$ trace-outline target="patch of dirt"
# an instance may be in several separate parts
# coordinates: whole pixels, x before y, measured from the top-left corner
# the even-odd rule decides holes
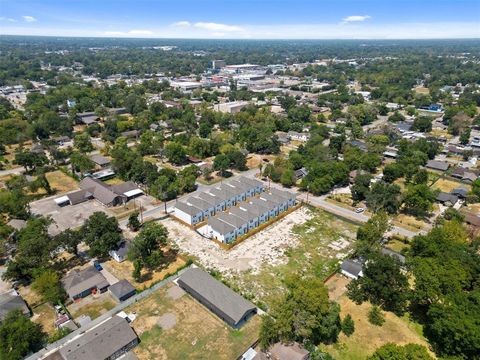
[[[185,291],[178,286],[173,286],[169,288],[168,287],[167,293],[168,297],[172,299],[173,300],[177,300],[182,297],[185,293]]]
[[[167,313],[163,315],[162,315],[157,322],[157,325],[161,327],[164,330],[169,330],[175,327],[177,321],[176,318],[175,314],[171,313]]]

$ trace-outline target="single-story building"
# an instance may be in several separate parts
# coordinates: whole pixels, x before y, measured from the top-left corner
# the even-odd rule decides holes
[[[427,168],[439,171],[444,171],[448,170],[449,166],[450,166],[449,163],[442,161],[433,160],[429,160],[426,165]]]
[[[299,343],[295,342],[289,344],[285,344],[278,342],[273,345],[269,348],[270,358],[273,360],[306,360],[310,359],[310,353],[302,346]]]
[[[13,289],[5,293],[0,294],[0,323],[4,320],[8,313],[14,310],[20,310],[24,315],[29,317],[31,314],[29,309],[26,303],[16,290]]]
[[[109,319],[90,329],[79,336],[68,342],[63,346],[43,358],[45,360],[83,360],[102,359],[111,360],[116,359],[128,352],[138,344],[138,337],[127,321],[128,320],[116,315]]]
[[[109,251],[109,255],[116,261],[120,263],[126,260],[127,259],[127,255],[130,243],[126,241],[122,241],[118,246],[118,247]]]
[[[348,259],[343,261],[340,267],[341,273],[346,276],[353,279],[356,279],[363,276],[363,267],[361,263],[353,260]]]
[[[92,160],[95,164],[101,168],[104,168],[110,165],[111,161],[107,158],[99,154],[95,154],[91,156],[90,155],[90,160]]]
[[[257,309],[253,304],[204,271],[198,268],[190,268],[181,275],[177,281],[178,285],[198,301],[219,317],[229,325],[235,328],[239,327],[256,313]]]
[[[457,196],[451,193],[441,192],[437,194],[436,200],[444,205],[449,206],[454,206],[458,201],[459,200]]]
[[[96,269],[92,266],[82,270],[75,269],[68,273],[61,281],[64,288],[70,299],[74,300],[83,298],[95,292],[105,292],[109,286],[109,284],[105,277]]]
[[[175,208],[174,213],[175,217],[186,223],[190,225],[195,225],[202,221],[203,221],[203,210],[191,205],[180,201],[175,204]]]
[[[108,290],[113,297],[119,302],[121,302],[127,299],[136,294],[136,290],[134,286],[129,282],[125,279],[111,285],[108,289]]]

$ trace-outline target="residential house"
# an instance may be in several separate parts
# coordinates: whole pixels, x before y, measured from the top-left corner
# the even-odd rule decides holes
[[[252,198],[250,202],[255,205],[259,206],[263,206],[264,208],[268,209],[269,217],[269,219],[278,216],[280,211],[279,206],[279,204],[271,201],[271,200],[263,198]]]
[[[310,133],[306,132],[301,132],[289,131],[287,134],[290,140],[305,142],[307,142],[310,138]]]
[[[288,199],[269,193],[264,193],[260,195],[260,199],[270,201],[278,206],[278,210],[279,212],[283,212],[287,210],[288,208]]]
[[[88,126],[95,124],[100,120],[100,117],[93,112],[84,112],[82,113],[78,113],[77,116],[77,120],[78,122]]]
[[[269,210],[267,206],[267,205],[262,202],[258,204],[259,199],[252,199],[257,202],[256,204],[251,201],[248,203],[244,203],[240,204],[240,209],[247,211],[247,212],[253,216],[258,219],[258,224],[257,226],[269,220]]]
[[[296,194],[293,193],[289,191],[286,191],[271,187],[273,188],[270,189],[270,193],[279,197],[287,200],[288,207],[294,206],[296,202]]]
[[[190,268],[181,275],[177,281],[178,285],[230,326],[236,328],[240,327],[251,317],[256,314],[256,307],[250,302],[204,271],[198,268]]]
[[[269,348],[270,360],[310,360],[310,353],[302,346],[299,343],[295,342],[289,344],[285,344],[278,342],[273,345]]]
[[[188,198],[186,201],[187,204],[192,205],[203,211],[203,218],[205,219],[210,217],[214,215],[215,213],[215,205],[212,205],[212,203],[203,199],[199,197],[193,197]]]
[[[116,248],[109,251],[109,254],[113,259],[119,263],[123,262],[127,259],[127,255],[130,243],[126,241],[122,241]]]
[[[75,269],[68,273],[61,281],[64,288],[70,299],[74,300],[83,298],[95,292],[104,292],[108,289],[109,284],[105,277],[97,269],[92,266],[82,270]]]
[[[437,194],[436,200],[446,206],[454,206],[458,201],[459,200],[457,196],[451,193],[441,192]]]
[[[427,168],[439,171],[444,171],[448,170],[449,166],[450,166],[449,163],[443,161],[433,160],[429,160],[426,165]]]
[[[255,193],[259,194],[260,193],[264,191],[265,187],[264,183],[258,180],[242,176],[238,178],[238,181],[247,184],[251,187],[255,189]]]
[[[296,180],[300,180],[307,176],[308,174],[308,170],[304,167],[301,168],[296,170],[295,171],[295,178]]]
[[[343,261],[340,267],[341,273],[346,276],[353,279],[356,279],[363,276],[363,268],[362,264],[358,261],[348,259]]]
[[[208,225],[207,232],[211,238],[216,239],[223,243],[229,243],[233,242],[236,238],[237,230],[234,226],[222,221],[215,217],[213,217],[208,219]]]
[[[109,319],[93,327],[81,334],[68,341],[63,345],[47,355],[43,360],[89,360],[96,359],[113,360],[118,358],[127,353],[137,345],[139,341],[137,335],[124,318],[114,315]]]
[[[0,324],[4,320],[8,313],[14,310],[20,310],[22,314],[29,317],[31,315],[30,310],[20,294],[16,290],[12,289],[12,290],[6,292],[0,295]]]
[[[236,228],[236,232],[235,236],[238,237],[243,235],[247,233],[248,231],[248,221],[245,220],[232,214],[226,213],[219,213],[216,218]]]
[[[253,229],[257,227],[259,224],[259,220],[258,215],[254,214],[256,213],[251,212],[239,207],[233,207],[229,209],[229,213],[235,215],[235,216],[240,218],[245,222],[248,224],[248,231]]]
[[[95,154],[91,156],[90,155],[90,160],[92,160],[95,164],[97,166],[103,169],[109,166],[111,163],[110,159],[107,158],[99,154]]]
[[[175,204],[175,208],[174,213],[175,217],[190,225],[196,225],[204,220],[203,215],[203,210],[191,205],[180,201]]]
[[[226,209],[227,205],[226,199],[225,201],[223,197],[220,197],[220,194],[215,195],[211,193],[207,192],[202,192],[197,195],[197,197],[207,202],[213,206],[214,206],[215,210],[215,212],[220,212]]]

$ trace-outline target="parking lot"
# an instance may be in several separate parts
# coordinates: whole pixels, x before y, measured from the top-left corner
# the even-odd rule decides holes
[[[49,230],[50,235],[54,236],[68,228],[75,228],[81,226],[86,219],[95,212],[101,211],[110,215],[105,207],[95,200],[91,200],[75,205],[69,205],[61,207],[56,204],[54,200],[58,196],[52,197],[33,202],[30,204],[31,210],[33,214],[41,215],[46,217],[50,216],[54,222],[50,225]]]

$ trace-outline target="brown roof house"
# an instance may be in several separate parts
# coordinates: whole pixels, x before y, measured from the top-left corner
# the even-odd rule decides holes
[[[62,284],[70,299],[74,300],[86,297],[92,293],[97,291],[102,292],[106,291],[109,286],[110,285],[106,279],[98,270],[93,267],[89,267],[83,270],[75,269],[68,273],[62,280]]]

